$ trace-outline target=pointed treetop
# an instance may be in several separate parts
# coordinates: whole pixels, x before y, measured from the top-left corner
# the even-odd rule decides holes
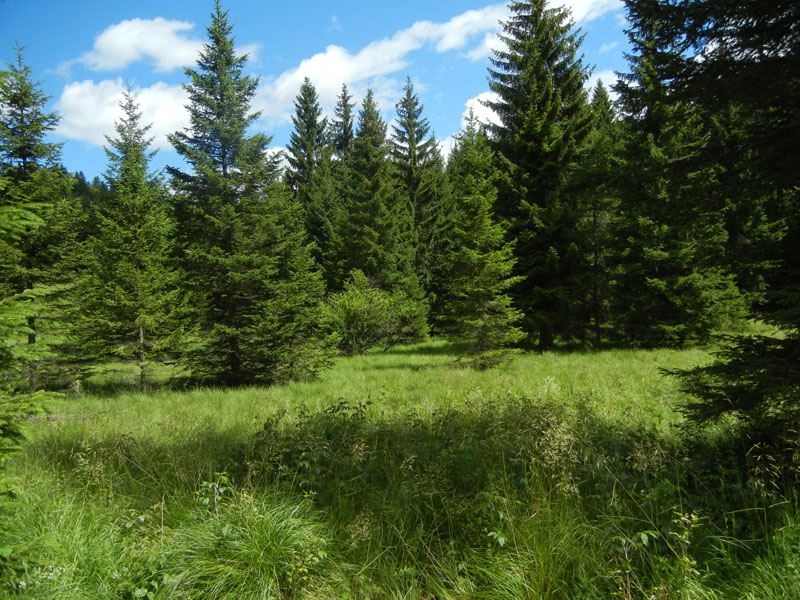
[[[143,173],[146,178],[152,178],[147,172],[148,162],[157,152],[148,150],[154,138],[146,136],[152,125],[141,125],[142,115],[137,104],[134,99],[131,87],[127,84],[119,104],[124,114],[115,124],[116,138],[106,136],[108,146],[104,148],[109,161],[109,167],[104,175],[109,184],[123,177],[133,170]]]

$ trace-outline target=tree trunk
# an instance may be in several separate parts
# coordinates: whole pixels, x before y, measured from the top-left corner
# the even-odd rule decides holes
[[[145,391],[146,387],[146,373],[145,352],[144,333],[143,326],[139,325],[138,330],[138,362],[140,374],[140,383],[139,383],[141,391]]]

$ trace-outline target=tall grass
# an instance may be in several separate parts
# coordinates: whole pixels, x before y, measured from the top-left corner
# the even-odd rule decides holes
[[[5,521],[0,543],[25,557],[22,570],[2,576],[6,595],[37,598],[789,598],[800,588],[800,522],[792,494],[748,477],[721,430],[690,441],[678,434],[680,396],[676,383],[660,374],[660,367],[686,368],[709,359],[706,351],[614,351],[578,354],[525,355],[503,369],[476,372],[458,367],[458,348],[441,341],[341,360],[318,381],[272,388],[163,390],[145,396],[102,383],[103,394],[75,395],[53,406],[47,418],[30,423],[31,441],[12,467],[21,480],[15,516]]]

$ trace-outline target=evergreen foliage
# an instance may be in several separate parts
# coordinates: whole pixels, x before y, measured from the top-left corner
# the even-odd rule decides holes
[[[573,337],[581,330],[578,301],[583,295],[587,266],[578,224],[585,213],[575,194],[569,192],[568,187],[581,146],[590,129],[591,119],[583,86],[589,73],[578,54],[581,40],[573,30],[568,11],[546,7],[545,0],[527,0],[510,2],[511,17],[502,26],[505,49],[497,51],[491,61],[489,86],[499,99],[488,103],[499,117],[501,123],[490,128],[498,155],[498,167],[504,176],[499,180],[498,213],[505,221],[509,237],[515,241],[516,275],[525,278],[512,290],[514,301],[525,314],[524,327],[529,336],[537,336],[539,349],[545,350],[554,346],[556,336]]]
[[[354,138],[354,126],[353,109],[356,104],[351,102],[352,96],[349,92],[347,85],[343,83],[341,92],[337,99],[337,103],[334,109],[334,118],[331,124],[331,140],[337,160],[343,161],[348,158]]]
[[[441,261],[449,249],[453,210],[446,179],[444,175],[444,163],[436,140],[430,133],[430,126],[427,119],[422,117],[422,107],[409,76],[403,89],[404,95],[396,105],[397,124],[393,125],[391,140],[392,159],[396,167],[400,190],[412,211],[413,229],[414,262],[417,275],[435,314],[442,312],[437,299],[442,293],[446,271]]]
[[[614,297],[615,334],[630,343],[646,346],[681,345],[691,340],[707,341],[713,329],[741,315],[744,307],[732,277],[721,267],[726,237],[723,215],[719,207],[698,200],[698,196],[708,198],[715,178],[715,166],[702,159],[709,135],[699,113],[689,105],[671,100],[666,89],[654,74],[652,59],[656,50],[652,32],[645,30],[631,34],[634,54],[629,57],[633,72],[625,76],[618,86],[628,132],[625,143],[623,170],[628,176],[621,180],[621,214],[614,236],[617,241]]]
[[[413,218],[409,202],[395,187],[394,168],[388,157],[389,149],[386,138],[386,124],[381,117],[371,88],[363,100],[349,162],[348,175],[348,191],[342,200],[342,206],[336,218],[336,257],[338,287],[342,286],[345,279],[351,271],[358,269],[384,290],[402,289],[411,297],[419,297],[421,290],[413,267],[414,255],[413,237],[414,233]]]
[[[332,233],[332,212],[336,202],[337,191],[334,183],[331,160],[332,149],[328,139],[328,121],[323,118],[316,91],[309,79],[305,78],[295,102],[295,115],[291,118],[294,126],[287,149],[287,160],[289,165],[286,171],[286,180],[293,192],[295,198],[305,212],[305,229],[310,239],[315,245],[315,257],[320,263],[326,252]]]
[[[184,246],[182,260],[187,291],[195,310],[191,318],[196,326],[197,340],[185,349],[184,360],[195,378],[203,382],[231,385],[274,382],[311,375],[326,363],[324,345],[316,338],[317,312],[324,287],[305,239],[301,209],[276,180],[277,166],[265,153],[270,139],[262,134],[248,135],[248,129],[259,115],[249,111],[258,80],[243,74],[247,57],[237,55],[226,14],[217,1],[197,70],[187,68],[190,127],[171,136],[173,145],[192,167],[192,173],[169,168],[177,195],[176,214],[180,225],[178,239]]]
[[[619,209],[619,196],[618,187],[622,165],[622,146],[623,138],[622,123],[618,118],[608,93],[602,82],[598,82],[593,92],[591,106],[593,124],[581,151],[580,170],[575,179],[576,183],[575,189],[581,198],[580,202],[586,209],[579,228],[584,238],[590,272],[584,289],[583,312],[582,320],[587,326],[586,338],[596,347],[600,347],[612,332],[610,320],[611,290],[611,251],[614,241],[614,231],[617,224]]]
[[[44,110],[48,98],[32,78],[32,70],[24,63],[23,48],[17,46],[17,61],[9,66],[9,74],[0,84],[0,175],[7,179],[0,193],[0,202],[9,217],[21,218],[24,225],[24,215],[35,214],[39,220],[34,226],[17,228],[13,234],[14,244],[0,243],[0,294],[10,297],[36,288],[34,295],[41,298],[47,288],[53,293],[64,289],[51,286],[65,284],[71,280],[75,269],[76,234],[80,217],[79,208],[69,192],[73,181],[59,166],[61,145],[45,141],[46,135],[53,130],[58,122],[58,116]],[[39,345],[38,350],[31,350],[41,359],[28,364],[28,386],[33,389],[46,385],[51,365],[45,365],[56,357],[47,348],[64,342],[66,324],[62,311],[56,310],[52,302],[38,302],[38,310],[27,317],[28,345]]]
[[[146,137],[150,126],[141,126],[141,114],[129,88],[120,103],[124,115],[116,124],[116,138],[107,138],[109,145],[106,149],[109,164],[106,176],[112,200],[102,208],[97,216],[99,231],[88,243],[88,265],[82,276],[81,295],[82,349],[100,358],[113,357],[135,361],[138,367],[140,388],[145,389],[147,385],[146,364],[162,354],[169,336],[177,330],[176,319],[182,304],[178,287],[178,273],[170,262],[174,252],[174,224],[169,216],[166,195],[162,182],[149,172],[149,160],[154,153],[148,151],[151,140]]]
[[[726,112],[737,141],[728,146],[729,152],[717,156],[730,172],[745,164],[746,186],[729,186],[732,204],[747,215],[763,215],[759,221],[778,235],[743,237],[763,260],[755,267],[767,286],[764,301],[753,304],[753,315],[779,328],[781,338],[759,337],[732,339],[715,364],[681,373],[696,399],[685,408],[695,423],[713,422],[725,415],[733,415],[750,443],[796,466],[797,433],[800,422],[800,286],[800,181],[794,145],[800,129],[800,9],[796,2],[757,0],[746,3],[718,0],[655,4],[629,0],[627,4],[633,28],[642,29],[644,23],[654,18],[663,24],[656,37],[660,51],[655,68],[657,77],[668,84],[675,97],[703,108],[710,116]]]
[[[494,164],[496,160],[490,147],[488,138],[471,112],[466,126],[457,136],[448,167],[456,208],[453,250],[448,257],[449,287],[446,294],[445,317],[446,329],[467,342],[470,351],[475,354],[486,354],[518,342],[525,334],[515,325],[523,315],[511,305],[507,290],[519,281],[519,277],[510,276],[515,262],[511,243],[505,241],[503,228],[495,221],[493,209],[496,197]]]
[[[40,343],[27,343],[34,334],[35,317],[43,312],[43,299],[53,289],[40,285],[35,289],[15,290],[13,282],[6,280],[7,270],[14,263],[6,263],[7,259],[18,260],[22,255],[18,245],[29,239],[44,222],[39,212],[44,204],[36,197],[31,197],[30,181],[37,181],[41,155],[51,149],[42,141],[48,123],[55,123],[55,116],[41,114],[44,97],[30,81],[30,70],[23,65],[21,49],[17,49],[19,63],[11,66],[11,73],[0,72],[0,152],[3,159],[0,174],[0,257],[3,261],[3,284],[0,288],[0,523],[6,528],[8,516],[8,502],[15,497],[15,481],[5,473],[5,464],[21,447],[24,435],[23,419],[40,411],[50,394],[40,391],[31,391],[32,365],[48,356],[47,347]],[[17,552],[28,540],[17,540],[18,546],[3,547],[0,556],[0,581],[4,580],[7,572],[13,572],[19,565]],[[33,130],[26,130],[23,126],[28,116]]]

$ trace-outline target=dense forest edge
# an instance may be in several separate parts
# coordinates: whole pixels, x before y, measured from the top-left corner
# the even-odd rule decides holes
[[[292,137],[281,162],[250,106],[259,80],[246,74],[247,56],[238,54],[228,14],[216,0],[199,62],[185,72],[191,125],[168,138],[186,166],[152,173],[149,130],[129,89],[121,100],[122,117],[107,140],[108,170],[92,181],[60,164],[60,146],[47,140],[59,120],[26,64],[23,46],[0,78],[0,587],[18,597],[201,598],[405,597],[424,598],[791,598],[800,588],[797,487],[800,468],[800,174],[795,140],[800,138],[800,6],[788,0],[627,0],[629,67],[613,90],[585,88],[590,73],[569,11],[531,0],[513,1],[487,75],[497,122],[487,125],[470,116],[447,157],[431,131],[409,75],[390,127],[369,90],[358,104],[344,84],[333,115],[323,116],[312,80],[305,79],[296,97]]]

